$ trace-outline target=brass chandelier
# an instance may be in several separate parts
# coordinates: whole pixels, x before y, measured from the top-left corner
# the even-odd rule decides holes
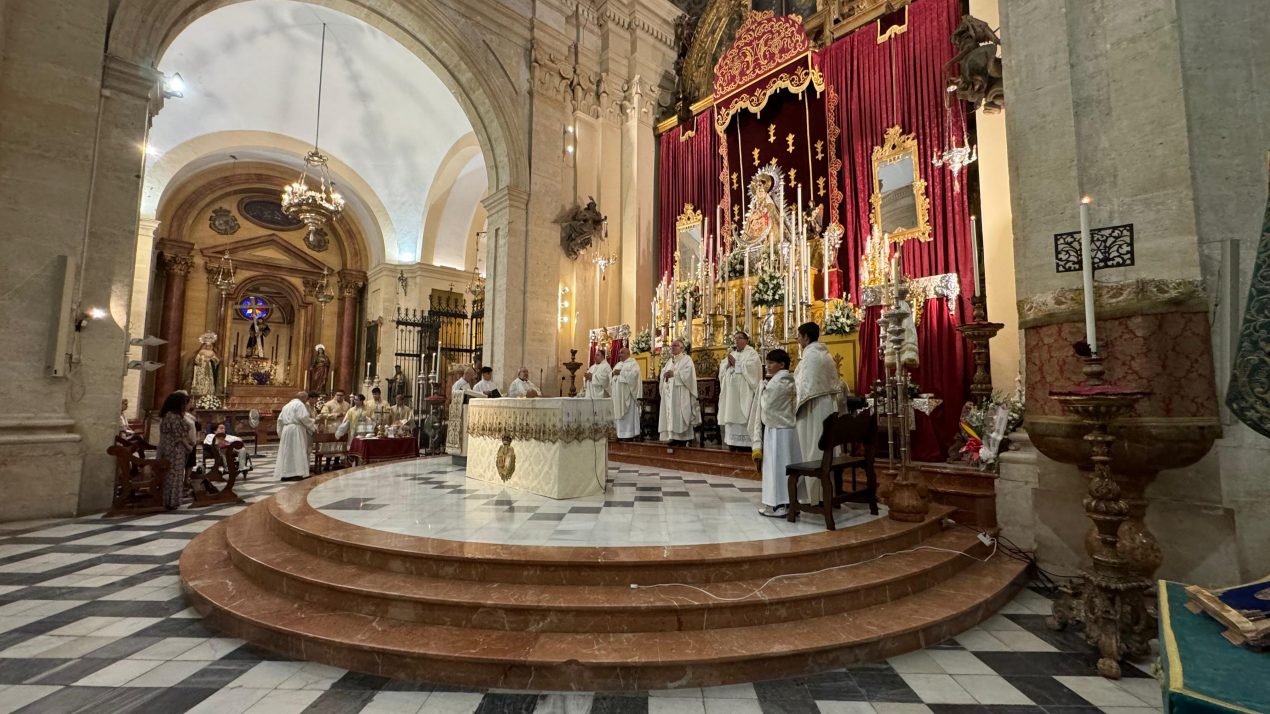
[[[314,148],[304,157],[304,167],[298,179],[284,189],[281,201],[282,208],[287,215],[303,222],[308,229],[304,243],[315,252],[325,251],[329,246],[329,239],[323,227],[332,221],[344,209],[344,199],[336,190],[327,166],[327,157],[317,148],[320,129],[321,101],[324,67],[326,24],[323,22],[320,58]],[[311,176],[316,185],[309,184]]]

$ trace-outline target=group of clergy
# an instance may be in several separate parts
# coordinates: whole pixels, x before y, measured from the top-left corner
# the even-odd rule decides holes
[[[831,354],[819,340],[820,327],[811,321],[798,327],[798,342],[803,352],[795,370],[790,374],[790,356],[782,349],[771,350],[763,357],[751,346],[746,332],[736,332],[733,348],[719,370],[718,422],[724,444],[733,450],[752,451],[762,473],[763,492],[761,514],[778,518],[786,515],[789,498],[785,469],[789,464],[820,459],[819,439],[823,421],[830,414],[838,411],[845,388]],[[671,342],[671,355],[661,372],[659,383],[660,400],[659,429],[661,441],[683,446],[695,438],[695,428],[702,423],[695,368],[680,339]],[[810,502],[819,501],[821,494],[818,480],[808,485]]]
[[[585,388],[578,398],[611,399],[616,430],[618,439],[630,439],[639,436],[639,401],[642,385],[642,374],[639,364],[631,356],[628,348],[621,347],[618,354],[619,362],[610,366],[605,349],[597,349],[593,355],[592,364],[584,376]],[[493,369],[483,366],[479,372],[472,367],[467,367],[463,376],[453,384],[451,397],[464,399],[506,396],[510,398],[533,398],[542,396],[542,391],[530,378],[529,369],[522,367],[504,395],[492,379]]]

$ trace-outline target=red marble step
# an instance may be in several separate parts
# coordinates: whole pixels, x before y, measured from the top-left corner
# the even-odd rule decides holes
[[[935,505],[925,521],[905,524],[884,517],[855,527],[789,538],[686,546],[566,547],[510,545],[431,539],[376,530],[337,520],[309,506],[306,494],[317,485],[343,474],[337,473],[302,481],[265,502],[271,516],[269,524],[274,534],[288,545],[326,559],[388,571],[438,578],[549,585],[621,585],[671,582],[706,583],[765,578],[788,573],[808,572],[840,564],[859,562],[886,553],[911,548],[942,530],[941,520],[953,509]],[[803,514],[803,518],[816,519],[814,514]]]
[[[656,442],[622,442],[610,441],[609,446],[609,457],[611,461],[641,465],[657,468],[753,480],[759,479],[750,454],[719,449],[688,447],[672,447]]]
[[[482,582],[417,576],[328,560],[290,546],[276,538],[268,526],[269,512],[260,503],[228,522],[226,536],[233,564],[262,586],[315,604],[371,615],[430,624],[488,629],[569,632],[635,632],[714,629],[798,620],[891,602],[947,580],[976,561],[990,553],[969,529],[946,530],[923,541],[924,550],[902,553],[848,568],[776,580],[756,579],[708,584],[705,588],[713,597],[694,588],[678,585],[635,589],[622,585],[544,585]],[[762,588],[761,597],[744,597]]]
[[[183,552],[180,563],[183,586],[191,603],[217,629],[289,656],[339,666],[376,675],[458,685],[509,688],[608,691],[707,686],[793,675],[879,659],[935,644],[987,618],[1021,587],[1024,564],[1004,557],[972,565],[944,583],[887,604],[793,622],[700,631],[617,633],[567,633],[491,630],[424,624],[337,610],[270,590],[248,577],[230,560],[226,523],[219,523],[195,539]]]

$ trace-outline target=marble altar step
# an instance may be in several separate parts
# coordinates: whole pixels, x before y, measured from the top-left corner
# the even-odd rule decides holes
[[[275,538],[293,548],[327,560],[416,576],[503,584],[564,585],[629,585],[673,582],[699,584],[770,578],[781,575],[815,571],[842,564],[855,563],[915,547],[944,530],[941,522],[953,509],[935,505],[924,522],[904,523],[883,517],[857,526],[796,537],[683,546],[641,546],[578,548],[495,544],[408,536],[367,528],[336,519],[311,507],[306,497],[311,489],[343,474],[338,472],[307,480],[281,492],[253,509],[269,509],[267,523]],[[801,518],[819,518],[804,513]]]
[[[1022,585],[1023,563],[999,556],[983,563],[961,558],[967,565],[953,576],[890,602],[793,621],[713,629],[642,632],[554,632],[446,626],[364,613],[306,600],[249,577],[233,560],[229,526],[249,510],[198,535],[181,556],[181,576],[188,598],[214,628],[287,655],[384,676],[458,685],[535,689],[616,691],[686,686],[708,686],[766,679],[845,666],[899,654],[942,641],[989,617]]]
[[[733,452],[720,448],[671,447],[659,442],[609,441],[609,461],[635,464],[659,468],[754,480],[760,480],[750,453]]]
[[[784,578],[769,582],[770,575],[702,585],[716,598],[692,587],[678,585],[633,589],[626,583],[607,585],[547,585],[481,581],[425,576],[325,559],[280,540],[270,527],[270,510],[258,505],[228,522],[225,535],[232,564],[259,585],[318,606],[367,615],[427,624],[495,630],[554,632],[640,632],[715,629],[793,621],[873,606],[895,600],[946,581],[991,552],[969,529],[949,529],[922,540],[919,549],[816,575]],[[762,597],[745,597],[762,588]]]

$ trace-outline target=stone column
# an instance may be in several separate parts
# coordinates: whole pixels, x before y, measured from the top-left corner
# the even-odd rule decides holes
[[[351,393],[356,393],[359,381],[355,362],[357,341],[358,294],[364,282],[360,279],[341,275],[339,282],[339,294],[341,298],[341,307],[337,367],[336,387],[347,389]]]
[[[166,253],[160,258],[164,276],[164,289],[161,313],[160,337],[168,342],[160,347],[160,361],[164,364],[156,371],[156,382],[152,403],[154,408],[159,408],[169,394],[179,388],[182,371],[181,356],[181,345],[184,326],[185,295],[186,281],[193,266],[191,255],[177,252]]]

